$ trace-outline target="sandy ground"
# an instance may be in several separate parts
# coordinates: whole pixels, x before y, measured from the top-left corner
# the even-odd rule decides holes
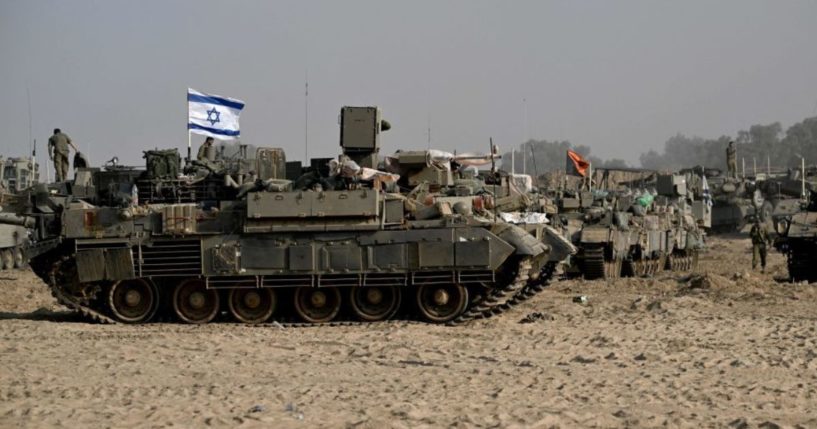
[[[750,273],[749,243],[743,236],[710,240],[711,249],[702,259],[699,276],[663,275],[656,279],[629,279],[610,282],[561,281],[528,303],[499,318],[455,328],[403,322],[347,327],[280,328],[218,324],[196,327],[182,325],[108,326],[85,323],[55,305],[45,287],[28,272],[0,273],[0,427],[497,427],[817,427],[817,305],[817,286],[786,284],[784,258],[773,252],[768,274]],[[572,303],[573,296],[584,294],[590,299],[586,305]],[[533,323],[519,323],[529,315]]]

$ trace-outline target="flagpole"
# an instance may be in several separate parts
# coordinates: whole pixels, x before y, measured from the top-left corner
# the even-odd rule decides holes
[[[187,132],[188,136],[187,159],[187,164],[190,164],[192,160],[192,133],[189,125],[190,123],[190,108],[189,93],[190,89],[188,89],[187,105],[188,109],[188,123]]]

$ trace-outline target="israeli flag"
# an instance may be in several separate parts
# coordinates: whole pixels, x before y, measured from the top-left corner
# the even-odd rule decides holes
[[[712,197],[706,176],[703,174],[701,183],[702,187],[702,198],[706,205],[711,208],[713,205]]]
[[[239,115],[245,104],[244,102],[236,99],[207,94],[188,88],[188,107],[189,115],[188,128],[191,132],[224,140],[236,139],[240,136],[239,123]]]

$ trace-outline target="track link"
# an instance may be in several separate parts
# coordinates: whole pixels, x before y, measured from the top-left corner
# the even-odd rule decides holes
[[[588,280],[597,279],[602,279],[607,277],[607,269],[604,258],[604,249],[600,247],[596,248],[586,248],[581,252],[583,253],[581,263],[582,274],[584,278]]]
[[[531,279],[524,272],[529,272],[530,268],[529,261],[522,261],[520,264],[520,270],[524,273],[518,273],[515,279],[508,287],[504,288],[502,295],[507,297],[511,292],[515,291],[511,297],[503,302],[496,301],[492,301],[490,305],[475,306],[470,309],[473,311],[468,311],[456,319],[448,323],[449,327],[464,324],[476,319],[483,319],[497,316],[505,312],[536,295],[547,287],[554,275],[557,263],[553,262],[547,264],[536,279]],[[478,311],[481,307],[483,311]]]
[[[530,257],[520,260],[514,279],[504,287],[495,290],[490,293],[480,301],[474,303],[462,314],[446,324],[450,326],[453,326],[465,323],[481,316],[486,313],[490,313],[492,309],[502,305],[510,299],[527,284],[529,278],[529,274],[532,267]]]
[[[80,313],[85,318],[98,323],[107,324],[115,324],[118,322],[105,315],[82,304],[75,298],[63,293],[57,279],[57,275],[63,263],[70,259],[66,257],[53,264],[48,277],[48,285],[52,295],[60,304]]]

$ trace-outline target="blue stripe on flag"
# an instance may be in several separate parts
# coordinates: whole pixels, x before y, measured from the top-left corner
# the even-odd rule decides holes
[[[241,131],[237,130],[219,129],[215,128],[207,127],[199,125],[192,123],[188,123],[188,129],[194,129],[201,130],[209,132],[216,134],[228,136],[239,136]]]
[[[214,96],[208,96],[188,93],[188,101],[210,104],[220,105],[239,110],[243,109],[245,105],[243,103]]]

